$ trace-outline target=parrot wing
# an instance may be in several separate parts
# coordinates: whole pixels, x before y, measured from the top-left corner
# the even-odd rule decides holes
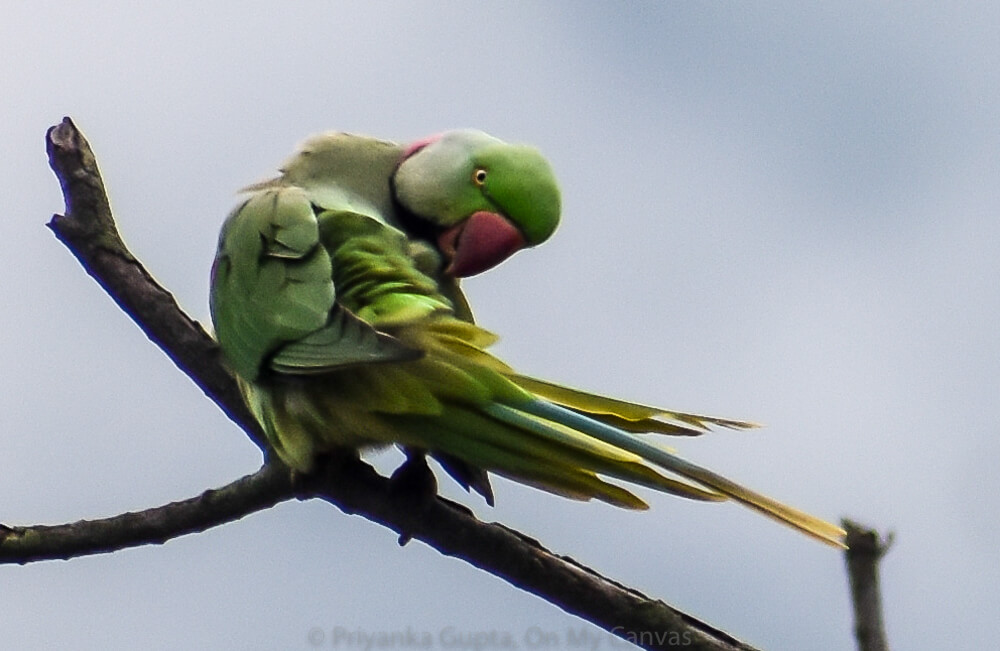
[[[212,278],[212,316],[227,362],[239,376],[251,381],[266,369],[302,373],[319,373],[350,365],[419,357],[420,352],[407,348],[389,336],[379,332],[338,303],[330,256],[319,240],[319,222],[313,205],[303,190],[293,186],[272,186],[256,191],[232,212],[223,228]]]

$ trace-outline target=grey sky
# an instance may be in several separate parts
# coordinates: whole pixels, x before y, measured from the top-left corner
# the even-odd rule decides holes
[[[563,186],[564,222],[554,240],[465,285],[481,324],[501,334],[500,356],[526,372],[627,398],[767,423],[761,432],[716,434],[675,444],[685,456],[825,518],[852,517],[898,533],[882,572],[890,637],[897,648],[995,648],[1000,568],[997,557],[1000,439],[991,409],[1000,395],[998,260],[1000,56],[998,9],[992,4],[864,3],[811,7],[788,4],[528,3],[481,9],[467,3],[218,3],[186,10],[113,3],[52,3],[9,6],[0,22],[0,188],[9,234],[0,245],[8,278],[0,288],[2,454],[0,458],[0,523],[18,524],[100,517],[183,498],[257,469],[258,452],[138,331],[42,225],[62,202],[44,155],[44,130],[71,114],[96,148],[124,239],[191,314],[207,318],[207,278],[219,226],[241,186],[270,174],[299,141],[318,130],[341,129],[406,141],[449,127],[476,126],[508,140],[532,142],[550,157]],[[309,630],[505,632],[529,649],[532,627],[565,636],[586,624],[494,578],[414,543],[399,549],[391,532],[321,504],[295,502],[204,534],[100,557],[0,568],[0,635],[11,648],[307,649]],[[498,480],[496,510],[449,487],[448,494],[578,560],[767,649],[852,649],[849,604],[841,555],[733,505],[698,505],[651,495],[652,510],[637,514],[561,499]]]

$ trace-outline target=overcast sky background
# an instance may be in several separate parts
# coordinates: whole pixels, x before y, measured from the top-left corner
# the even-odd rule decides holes
[[[130,322],[43,225],[63,204],[44,152],[44,132],[69,114],[96,150],[124,240],[192,315],[206,321],[208,275],[219,227],[241,186],[269,175],[303,137],[335,128],[406,141],[450,127],[476,126],[508,140],[534,143],[550,158],[563,186],[564,222],[553,241],[465,284],[480,323],[504,336],[497,353],[525,372],[627,398],[766,423],[767,429],[676,442],[684,456],[827,519],[849,516],[898,535],[882,569],[886,617],[893,648],[998,648],[1000,445],[995,407],[1000,396],[1000,221],[1000,12],[994,3],[722,4],[565,2],[480,7],[471,3],[196,3],[190,11],[127,3],[17,3],[0,18],[0,198],[5,220],[0,321],[0,523],[59,523],[151,507],[221,485],[258,468],[258,451]],[[465,635],[496,629],[531,649],[531,631],[550,631],[568,649],[567,632],[593,627],[482,572],[415,542],[401,549],[390,531],[321,503],[288,503],[205,533],[100,557],[0,567],[0,637],[9,648],[309,649],[308,632],[318,626],[331,649],[334,630],[428,632],[435,637],[448,626]],[[852,650],[850,607],[842,555],[735,505],[703,505],[651,494],[651,511],[636,513],[566,500],[498,480],[495,510],[447,485],[447,494],[565,554],[768,650]]]

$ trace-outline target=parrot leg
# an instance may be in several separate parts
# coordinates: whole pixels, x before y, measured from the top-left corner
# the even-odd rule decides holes
[[[390,478],[390,491],[395,495],[421,502],[432,499],[437,496],[437,481],[426,460],[426,452],[418,448],[405,447],[404,451],[407,458],[392,474]]]
[[[393,473],[390,477],[390,491],[392,495],[411,502],[416,508],[428,503],[437,496],[437,481],[427,462],[426,453],[423,449],[408,447],[404,447],[404,452],[408,458]],[[406,545],[413,537],[405,531],[400,533],[398,540],[400,546]]]

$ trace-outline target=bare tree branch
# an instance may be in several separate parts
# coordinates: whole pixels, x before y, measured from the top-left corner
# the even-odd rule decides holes
[[[207,394],[262,450],[266,450],[264,434],[245,406],[234,382],[222,365],[218,346],[197,321],[190,318],[180,309],[172,295],[157,284],[139,261],[129,252],[119,235],[95,157],[87,141],[68,117],[48,130],[46,142],[50,164],[61,184],[66,205],[66,215],[54,215],[48,225],[78,259],[86,270],[161,350]]]
[[[707,624],[668,605],[605,577],[568,557],[554,555],[537,541],[503,525],[478,521],[465,507],[441,498],[423,501],[395,493],[390,482],[365,464],[349,463],[344,468],[330,468],[330,474],[307,478],[316,494],[348,513],[355,513],[393,529],[404,539],[412,538],[423,541],[444,554],[458,558],[497,576],[625,639],[647,649],[681,649],[754,651],[752,647]]]
[[[464,507],[440,498],[420,499],[394,491],[392,483],[357,458],[333,458],[313,475],[295,478],[276,459],[269,462],[257,473],[187,501],[104,520],[51,527],[0,527],[0,561],[17,562],[112,551],[127,546],[157,542],[227,522],[294,496],[300,499],[319,497],[345,511],[387,526],[400,534],[401,540],[418,539],[447,555],[460,558],[646,649],[754,650],[749,646],[689,615],[602,576],[567,557],[556,556],[532,539],[501,525],[480,522]],[[264,437],[242,402],[234,382],[220,363],[218,348],[202,327],[182,312],[170,294],[158,286],[125,247],[117,231],[97,165],[88,143],[68,118],[49,131],[47,142],[51,165],[61,183],[66,201],[66,216],[55,215],[49,225],[92,275],[160,348],[266,452]]]
[[[104,519],[51,526],[7,527],[0,524],[0,563],[25,563],[42,560],[61,559],[115,551],[119,549],[146,544],[161,544],[174,537],[197,532],[231,521],[289,499],[292,494],[288,470],[279,466],[264,465],[259,471],[218,489],[209,490],[196,497],[139,512],[131,512]]]
[[[893,537],[891,533],[883,540],[875,529],[869,529],[850,520],[842,519],[842,525],[847,532],[846,542],[848,547],[845,553],[854,610],[855,632],[859,651],[888,651],[888,644],[885,631],[878,573],[878,563],[891,547]]]

